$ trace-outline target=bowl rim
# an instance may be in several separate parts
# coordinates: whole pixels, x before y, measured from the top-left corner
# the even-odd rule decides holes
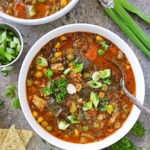
[[[99,141],[94,143],[84,144],[77,144],[63,141],[53,136],[44,130],[35,120],[30,110],[26,97],[26,89],[25,85],[28,68],[31,62],[35,56],[42,46],[46,44],[47,42],[56,37],[65,33],[72,32],[90,32],[99,34],[105,37],[110,40],[122,50],[126,55],[131,65],[134,72],[136,83],[136,95],[137,99],[139,99],[142,104],[144,103],[145,91],[145,87],[144,76],[142,70],[142,69],[137,58],[131,49],[119,36],[112,32],[111,31],[99,26],[90,24],[70,24],[55,29],[49,32],[42,37],[33,45],[25,58],[20,71],[18,85],[19,98],[23,113],[24,113],[25,117],[30,125],[36,133],[48,142],[60,148],[68,150],[77,150],[75,149],[82,150],[92,150],[90,149],[96,150],[105,148],[113,144],[119,140],[129,132],[137,120],[140,114],[140,110],[134,105],[130,114],[126,121],[124,122],[123,126],[114,133],[108,137],[101,141]]]
[[[50,22],[51,22],[58,19],[59,18],[63,16],[67,13],[76,5],[79,0],[72,0],[68,5],[59,11],[57,12],[52,15],[46,17],[35,19],[23,19],[11,16],[1,11],[0,12],[0,16],[6,19],[14,22],[19,24],[30,25],[37,25],[44,24]]]
[[[17,61],[20,57],[23,51],[24,44],[22,35],[21,34],[19,30],[14,26],[8,23],[0,22],[0,25],[6,25],[15,30],[17,34],[18,39],[19,38],[21,45],[21,49],[18,55],[13,61],[8,64],[2,65],[0,65],[0,69],[2,67],[6,67],[11,65]]]

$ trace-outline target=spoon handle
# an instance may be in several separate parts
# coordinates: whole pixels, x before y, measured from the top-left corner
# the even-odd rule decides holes
[[[123,79],[120,80],[122,81],[120,81],[124,92],[129,99],[136,105],[139,109],[150,117],[150,109],[149,109],[141,104],[139,100],[136,98],[126,89],[125,84]]]

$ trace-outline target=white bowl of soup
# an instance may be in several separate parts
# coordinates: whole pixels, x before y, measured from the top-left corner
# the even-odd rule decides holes
[[[60,0],[56,1],[54,0],[26,0],[22,2],[23,1],[12,0],[8,2],[7,0],[3,0],[5,1],[0,1],[0,16],[16,23],[28,25],[38,25],[43,24],[54,21],[61,17],[67,13],[77,4],[78,0]]]
[[[104,28],[95,25],[85,24],[72,24],[57,28],[49,32],[38,40],[32,47],[25,58],[20,71],[18,87],[21,106],[24,114],[28,122],[36,133],[48,142],[60,148],[70,150],[96,150],[105,148],[115,143],[128,133],[138,118],[141,111],[135,106],[132,103],[123,92],[120,86],[120,82],[121,74],[118,68],[105,59],[105,57],[112,59],[121,65],[125,72],[126,76],[126,84],[127,88],[142,104],[144,103],[145,87],[144,79],[142,70],[138,60],[129,46],[118,36],[112,32]]]

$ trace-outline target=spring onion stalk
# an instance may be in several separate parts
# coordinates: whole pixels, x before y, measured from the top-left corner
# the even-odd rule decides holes
[[[114,0],[115,4],[114,10],[115,10],[120,17],[131,30],[143,43],[147,48],[150,48],[150,37],[142,30],[130,16],[126,11],[120,4],[118,0]]]
[[[149,24],[150,24],[150,17],[147,16],[141,11],[134,6],[127,0],[118,0],[121,5],[127,10],[137,15],[142,19]]]
[[[149,57],[150,57],[150,52],[143,44],[135,35],[125,24],[121,18],[116,14],[114,10],[110,9],[104,8],[105,12],[109,15],[118,26],[124,31],[135,44]]]

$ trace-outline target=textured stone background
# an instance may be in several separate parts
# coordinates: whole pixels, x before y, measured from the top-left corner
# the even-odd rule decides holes
[[[25,118],[21,110],[14,110],[11,106],[11,100],[4,97],[4,94],[7,90],[8,85],[12,84],[17,86],[18,80],[19,71],[23,60],[32,45],[42,36],[49,31],[55,28],[66,24],[77,23],[85,23],[96,24],[112,31],[118,35],[126,41],[133,50],[135,54],[139,60],[142,67],[144,73],[146,86],[146,91],[145,104],[149,109],[150,107],[150,61],[131,41],[120,29],[107,15],[97,1],[98,0],[80,0],[80,1],[71,12],[66,15],[58,20],[44,25],[36,26],[30,26],[18,25],[11,22],[10,23],[17,27],[21,32],[24,36],[24,40],[28,43],[24,46],[24,50],[19,61],[15,63],[13,71],[10,72],[8,77],[4,78],[0,72],[0,99],[5,102],[5,106],[0,109],[0,128],[9,128],[11,124],[15,124],[17,129],[18,128],[28,129],[32,130]],[[144,114],[140,114],[140,119],[144,124],[147,130],[147,134],[144,138],[140,139],[136,137],[130,135],[132,138],[132,142],[138,147],[142,146],[144,150],[150,150],[150,121],[146,118]],[[59,150],[58,148],[54,147],[49,144],[44,144],[35,132],[34,135],[29,145],[28,146],[28,150],[50,150],[51,147],[54,150]],[[134,5],[140,9],[150,17],[150,10],[149,8],[150,4],[150,0],[130,0]],[[150,26],[141,20],[136,16],[132,15],[135,21],[139,22],[138,23],[150,37]],[[0,21],[10,22],[1,18],[0,18]],[[29,36],[28,38],[24,35],[28,34]]]

